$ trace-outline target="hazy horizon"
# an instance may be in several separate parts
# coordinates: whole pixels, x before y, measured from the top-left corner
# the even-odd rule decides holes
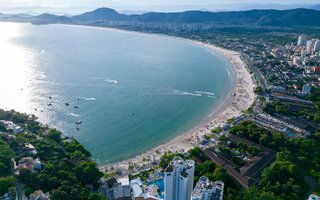
[[[23,13],[38,14],[46,12],[46,13],[63,14],[72,15],[92,10],[101,7],[107,7],[115,9],[119,12],[131,14],[132,13],[140,13],[153,11],[164,12],[170,12],[192,10],[224,11],[258,9],[278,9],[307,8],[311,7],[316,4],[320,4],[319,0],[307,0],[302,3],[296,3],[296,1],[288,0],[277,1],[271,0],[261,3],[261,1],[255,0],[240,1],[236,0],[218,0],[214,2],[207,0],[201,0],[195,3],[193,0],[181,0],[177,2],[172,2],[168,0],[90,0],[92,1],[84,0],[73,1],[51,0],[44,1],[36,0],[1,0],[0,5],[0,13]]]

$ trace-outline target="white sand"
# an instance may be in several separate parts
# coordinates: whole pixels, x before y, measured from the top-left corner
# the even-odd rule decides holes
[[[233,51],[227,50],[211,45],[196,41],[186,40],[193,43],[193,44],[202,46],[207,48],[215,54],[223,56],[229,63],[232,70],[231,72],[234,79],[234,86],[232,91],[231,91],[228,99],[211,113],[206,120],[191,130],[178,136],[172,140],[164,144],[158,146],[142,154],[130,159],[119,162],[114,164],[106,165],[100,168],[104,173],[107,169],[107,172],[118,170],[123,172],[122,176],[145,170],[153,166],[151,163],[155,161],[159,161],[162,155],[166,152],[177,152],[184,153],[197,146],[205,134],[210,134],[212,130],[219,127],[223,127],[228,119],[241,116],[245,110],[246,110],[254,103],[256,96],[254,92],[255,83],[246,66],[241,59],[239,53]],[[135,167],[131,170],[129,170],[129,163]]]

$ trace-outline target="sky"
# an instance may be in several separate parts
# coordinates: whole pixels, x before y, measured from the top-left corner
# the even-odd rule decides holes
[[[86,9],[101,7],[109,7],[114,8],[118,10],[137,10],[146,11],[166,11],[198,9],[206,10],[223,10],[236,9],[241,10],[241,7],[249,6],[253,7],[253,5],[260,4],[282,4],[282,7],[285,8],[292,4],[308,4],[320,4],[320,0],[305,0],[301,1],[293,0],[266,0],[262,2],[261,0],[0,0],[0,11],[2,10],[16,8],[29,8],[40,7],[43,9],[47,8],[52,10],[56,9],[62,10],[63,8],[67,10],[71,8]]]

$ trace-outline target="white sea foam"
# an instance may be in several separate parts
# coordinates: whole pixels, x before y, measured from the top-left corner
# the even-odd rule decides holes
[[[107,79],[104,81],[111,84],[117,84],[119,82],[117,80]]]
[[[212,95],[208,95],[209,98],[212,98],[217,99],[218,97]]]
[[[232,78],[231,73],[227,67],[226,69],[229,76],[230,77]]]
[[[215,94],[211,92],[198,91],[194,91],[194,93],[199,94],[207,95],[214,96]]]
[[[70,113],[67,115],[75,117],[80,117],[80,115],[74,113]]]
[[[89,97],[91,98],[83,97],[81,98],[87,101],[95,101],[96,99],[97,98]]]
[[[183,96],[187,95],[192,96],[200,97],[203,95],[201,94],[194,93],[178,90],[174,90],[173,93],[169,93],[172,95],[179,95]]]

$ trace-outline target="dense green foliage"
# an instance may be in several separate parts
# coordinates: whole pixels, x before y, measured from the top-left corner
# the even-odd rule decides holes
[[[316,108],[320,110],[320,88],[314,87],[313,86],[311,92],[307,97],[307,99],[313,102],[314,102]]]
[[[10,189],[13,185],[14,187],[15,181],[16,183],[16,178],[12,176],[9,176],[5,177],[0,177],[0,196],[4,195],[7,191],[8,193],[9,187]]]
[[[10,137],[5,134],[0,138],[0,197],[4,193],[8,191],[10,187],[15,186],[16,180],[24,185],[26,196],[39,189],[45,192],[49,192],[52,200],[73,200],[104,199],[100,194],[95,193],[99,187],[98,180],[104,175],[98,169],[95,162],[91,161],[91,154],[78,142],[74,139],[62,139],[59,131],[45,127],[35,121],[34,116],[29,116],[11,111],[7,112],[0,109],[0,120],[10,120],[28,130],[28,134],[23,133]],[[39,157],[43,166],[41,171],[32,171],[28,169],[20,169],[19,174],[15,179],[13,176],[11,157],[18,161],[25,156]],[[24,150],[26,144],[31,144],[37,149],[37,155],[31,154]]]
[[[4,142],[0,140],[0,177],[6,176],[10,174],[12,169],[12,165],[11,158],[12,158],[14,154],[12,150],[10,149],[9,145],[8,145]]]
[[[280,199],[288,199],[297,200],[305,198],[307,194],[308,185],[305,181],[305,177],[309,176],[318,182],[320,181],[320,174],[319,170],[320,164],[320,132],[307,138],[285,138],[279,133],[274,133],[259,127],[254,123],[250,121],[245,121],[231,129],[230,133],[238,135],[256,142],[273,149],[277,151],[276,161],[266,168],[264,170],[261,177],[261,185],[258,192],[264,193],[255,196],[264,195],[272,195]],[[252,190],[251,193],[257,193],[257,190]],[[245,195],[249,195],[247,190]]]
[[[274,101],[276,102],[269,103],[264,107],[264,111],[269,114],[274,115],[274,114],[278,114],[290,117],[303,119],[306,120],[310,120],[311,122],[318,123],[320,122],[320,101],[315,101],[315,106],[308,106],[310,107],[300,105],[293,103],[287,103],[289,102],[284,103],[279,101]]]
[[[167,153],[163,156],[161,158],[159,165],[160,168],[164,169],[168,168],[167,167],[173,159],[174,157],[178,156],[184,158],[184,155],[180,154],[172,153],[169,152]]]
[[[210,161],[204,155],[201,150],[197,148],[190,151],[190,156],[195,157],[202,162],[197,162],[195,172],[195,182],[201,176],[207,176],[211,181],[222,180],[225,184],[225,188],[224,199],[229,200],[287,200],[285,199],[296,200],[305,199],[310,191],[308,191],[309,185],[305,178],[309,177],[317,183],[320,190],[319,184],[320,180],[320,173],[318,169],[320,168],[320,132],[307,138],[285,138],[279,133],[271,132],[258,126],[254,122],[248,121],[244,121],[230,130],[230,133],[246,138],[273,149],[277,151],[276,160],[269,166],[264,169],[261,176],[261,183],[259,188],[252,187],[248,189],[244,190],[235,184],[234,180],[222,169]],[[246,146],[239,144],[234,147],[248,150]],[[227,141],[222,138],[222,142]],[[316,190],[316,187],[311,190]]]
[[[221,143],[219,149],[221,154],[227,159],[231,161],[239,168],[240,168],[247,163],[246,162],[243,158],[245,157],[252,158],[262,151],[258,147],[254,146],[249,146],[241,142],[238,142],[234,141],[230,143],[225,142]]]

